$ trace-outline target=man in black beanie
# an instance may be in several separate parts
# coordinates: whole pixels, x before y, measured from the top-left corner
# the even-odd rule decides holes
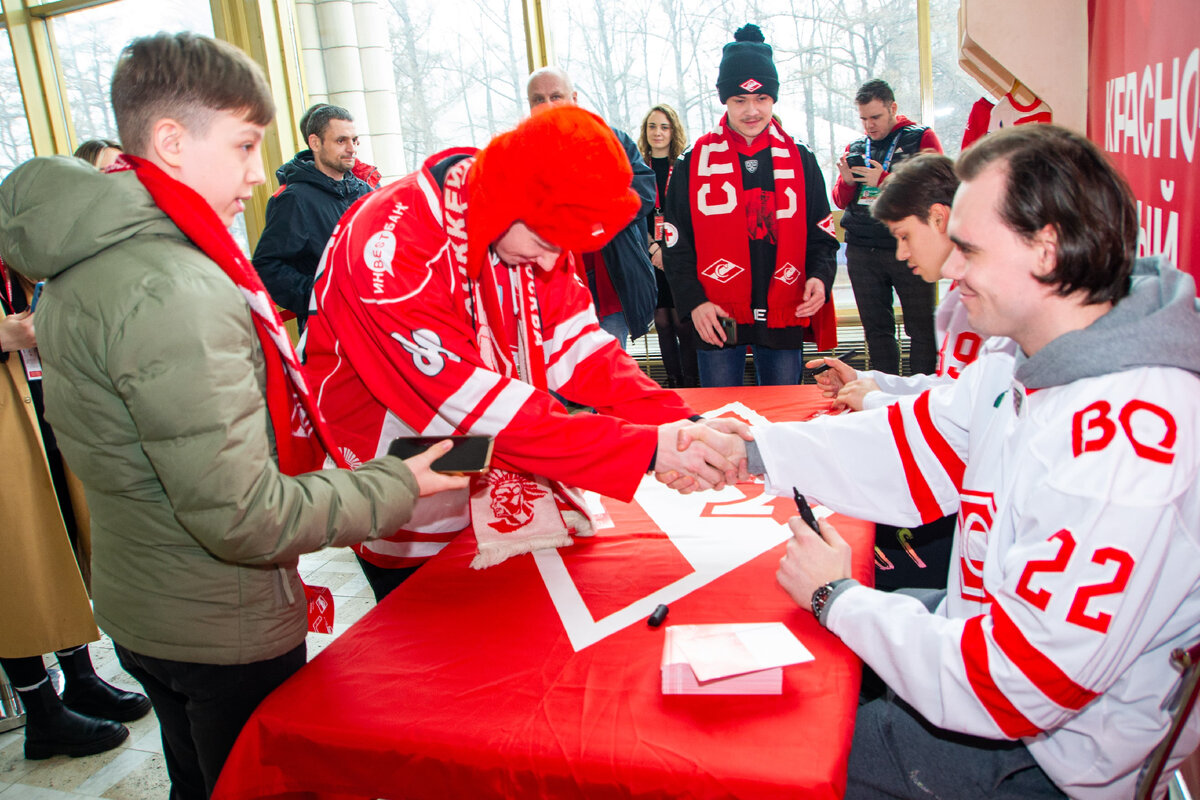
[[[770,48],[758,26],[747,24],[724,47],[716,88],[727,111],[715,130],[700,137],[678,160],[665,203],[665,272],[681,315],[690,314],[700,339],[698,358],[701,386],[742,386],[747,345],[753,348],[759,385],[797,385],[801,380],[803,341],[816,341],[821,350],[836,345],[836,322],[830,300],[837,247],[824,179],[810,150],[787,135],[772,114],[780,84]]]

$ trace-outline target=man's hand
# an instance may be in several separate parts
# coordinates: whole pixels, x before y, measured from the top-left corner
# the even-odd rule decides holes
[[[706,419],[679,429],[676,447],[681,451],[685,451],[697,441],[702,440],[710,447],[722,454],[737,466],[736,474],[726,474],[726,482],[731,483],[749,480],[751,476],[746,467],[745,445],[741,442],[753,440],[749,425],[735,418]],[[685,495],[700,488],[696,480],[686,475],[673,471],[655,474],[656,480]]]
[[[700,337],[709,344],[719,347],[724,345],[726,338],[719,320],[722,317],[730,317],[731,315],[711,301],[707,301],[694,309],[691,314],[694,327]]]
[[[820,388],[824,397],[835,399],[843,386],[857,379],[857,371],[852,367],[839,359],[831,357],[823,357],[806,362],[805,366],[811,370],[824,365],[831,368],[820,374],[815,375],[814,379]]]
[[[663,261],[662,243],[658,241],[650,242],[649,249],[649,255],[653,266],[660,270],[664,270]]]
[[[404,460],[418,482],[419,496],[423,497],[444,491],[465,488],[469,485],[469,476],[458,476],[436,472],[431,469],[431,464],[452,448],[452,442],[448,439],[437,443],[422,453]]]
[[[798,605],[807,610],[811,610],[811,598],[816,589],[836,579],[851,577],[851,549],[832,524],[823,520],[819,521],[821,532],[820,537],[797,515],[788,521],[794,537],[788,541],[785,555],[781,560],[777,575],[778,583]]]
[[[6,352],[32,348],[36,347],[36,339],[32,312],[27,310],[18,313],[4,316],[0,321],[0,347]]]
[[[826,296],[824,283],[818,278],[807,278],[805,285],[805,293],[802,301],[795,309],[795,317],[810,317],[818,311],[824,304],[826,300]]]
[[[884,171],[881,163],[873,159],[869,161],[870,166],[858,167],[852,167],[850,168],[854,176],[852,180],[874,187],[876,187],[880,185]]]
[[[847,162],[847,154],[843,153],[837,162],[837,168],[842,179],[846,183],[851,183],[856,182],[856,178]]]
[[[693,479],[698,489],[723,488],[727,482],[734,482],[741,471],[737,463],[698,437],[688,437],[685,445],[680,434],[686,428],[701,428],[711,430],[705,426],[686,420],[661,425],[658,429],[658,444],[655,462],[653,469],[659,479],[669,485],[687,478]],[[662,474],[675,472],[678,477],[672,479]]]
[[[847,407],[854,411],[859,411],[863,409],[866,395],[873,391],[879,391],[879,387],[873,379],[866,378],[850,381],[838,391],[832,408],[836,410]]]

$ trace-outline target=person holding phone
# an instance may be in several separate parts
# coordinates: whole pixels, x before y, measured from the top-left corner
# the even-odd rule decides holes
[[[836,322],[831,297],[838,245],[821,172],[810,149],[789,137],[773,114],[780,84],[771,49],[759,27],[750,23],[738,30],[723,51],[716,88],[726,111],[716,130],[702,135],[676,163],[665,209],[666,275],[681,316],[690,316],[699,337],[698,362],[701,386],[742,386],[744,379],[747,346],[753,350],[757,382],[761,385],[793,385],[801,382],[803,343],[814,340],[822,350],[836,345]]]
[[[431,472],[429,465],[449,444],[406,461],[383,454],[351,469],[319,469],[325,460],[346,467],[316,407],[296,354],[264,286],[227,229],[264,176],[260,148],[275,109],[268,83],[253,59],[226,42],[184,31],[136,38],[122,50],[112,77],[113,109],[125,153],[105,174],[75,158],[37,157],[16,168],[0,186],[0,251],[15,270],[48,283],[36,316],[43,365],[46,411],[65,457],[87,490],[93,535],[92,586],[95,621],[112,637],[121,666],[141,683],[158,716],[173,797],[207,798],[241,728],[259,702],[306,662],[307,602],[297,567],[300,554],[384,535],[409,519],[418,496],[463,486],[467,480]]]
[[[320,405],[348,462],[357,463],[385,451],[396,436],[459,434],[494,436],[492,467],[465,491],[420,502],[409,525],[355,551],[378,599],[384,596],[461,532],[471,529],[477,541],[476,569],[537,549],[562,546],[593,530],[582,489],[629,501],[647,471],[697,475],[703,486],[720,486],[737,475],[736,465],[708,448],[678,452],[675,435],[696,413],[676,394],[657,385],[600,325],[587,286],[575,270],[573,252],[595,251],[632,221],[642,204],[631,186],[635,172],[617,138],[601,118],[573,104],[546,103],[512,130],[495,137],[484,149],[458,148],[431,156],[419,171],[368,196],[342,224],[328,247],[314,290],[316,312],[306,333],[305,358]],[[556,395],[600,412],[569,414]]]
[[[835,205],[845,210],[841,223],[845,231],[847,267],[866,340],[871,369],[887,373],[900,375],[900,353],[896,335],[893,291],[900,299],[906,332],[910,339],[909,372],[914,373],[933,373],[937,360],[933,315],[937,287],[914,274],[904,261],[896,258],[896,240],[883,223],[871,216],[871,208],[892,168],[921,152],[942,152],[942,146],[934,131],[899,114],[893,91],[885,81],[874,79],[862,84],[855,99],[866,136],[851,142],[837,163],[838,171],[832,194]]]

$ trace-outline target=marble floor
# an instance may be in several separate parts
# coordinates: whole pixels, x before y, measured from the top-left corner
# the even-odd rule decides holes
[[[80,758],[58,756],[42,761],[27,761],[23,755],[23,727],[0,734],[0,800],[65,800],[83,798],[107,798],[111,800],[167,800],[169,788],[157,720],[152,714],[129,725],[130,736],[120,747],[104,753]],[[310,584],[328,586],[334,597],[336,611],[334,634],[308,634],[308,652],[310,659],[374,605],[374,598],[350,549],[331,549],[302,557],[300,564],[301,576]],[[137,682],[121,670],[110,639],[104,637],[89,648],[97,673],[105,680],[124,689],[138,690]],[[52,657],[46,663],[52,668],[58,666]]]

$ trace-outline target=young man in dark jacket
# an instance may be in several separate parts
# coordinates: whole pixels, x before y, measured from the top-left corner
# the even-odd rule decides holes
[[[752,346],[759,385],[795,385],[801,380],[803,341],[817,341],[821,350],[836,344],[836,325],[831,300],[837,245],[822,174],[810,149],[792,139],[772,115],[780,84],[770,48],[756,25],[745,25],[724,48],[716,88],[727,111],[715,130],[700,137],[677,163],[666,200],[665,272],[681,316],[690,315],[700,340],[697,353],[701,386],[734,386],[743,384],[747,346]],[[736,321],[736,331],[723,327]]]
[[[933,311],[936,301],[936,284],[927,283],[895,257],[896,241],[884,224],[871,216],[871,207],[890,171],[902,161],[924,151],[943,152],[935,132],[898,114],[894,93],[886,82],[876,79],[862,84],[855,99],[866,136],[849,144],[838,162],[839,173],[832,194],[835,205],[846,210],[841,221],[846,235],[848,269],[866,340],[872,370],[899,375],[900,362],[893,307],[893,290],[899,298],[903,313],[905,330],[911,341],[909,364],[911,373],[934,373],[937,361]]]
[[[359,198],[371,191],[371,187],[353,173],[358,145],[358,138],[353,118],[345,108],[322,104],[306,115],[305,135],[310,149],[302,151],[275,172],[280,188],[267,203],[265,227],[253,255],[253,263],[272,298],[278,305],[295,314],[301,330],[305,324],[311,291],[319,261],[328,240],[342,214]]]

